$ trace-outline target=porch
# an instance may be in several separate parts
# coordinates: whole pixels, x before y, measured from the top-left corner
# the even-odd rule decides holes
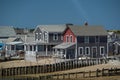
[[[120,55],[120,41],[116,41],[112,44],[114,44],[114,55]]]
[[[54,52],[54,57],[56,57],[64,59],[74,59],[75,57],[75,43],[61,43],[61,44],[54,47],[53,46]]]
[[[30,54],[35,53],[38,57],[41,56],[52,56],[52,53],[53,49],[51,48],[55,45],[42,44],[25,44],[24,47],[25,47],[24,50],[26,53],[27,54],[28,53],[32,53]]]
[[[5,56],[7,57],[11,57],[15,56],[24,57],[24,46],[23,42],[9,42],[11,43],[6,43],[5,48],[5,52],[6,52]],[[21,54],[22,51],[22,56]]]

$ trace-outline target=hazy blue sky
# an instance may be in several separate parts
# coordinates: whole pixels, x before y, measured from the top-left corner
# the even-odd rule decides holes
[[[21,27],[28,27],[32,28],[38,26],[36,25],[49,24],[62,24],[71,23],[79,25],[83,25],[86,20],[89,24],[90,25],[101,25],[105,26],[106,29],[120,29],[120,0],[0,0],[0,26],[4,26],[4,25],[8,26]]]

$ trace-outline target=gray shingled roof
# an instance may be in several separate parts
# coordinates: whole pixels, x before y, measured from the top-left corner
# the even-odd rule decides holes
[[[69,26],[69,27],[76,36],[92,36],[103,35],[107,35],[108,34],[106,30],[101,26],[78,26],[72,25],[74,26]]]
[[[40,27],[39,28],[49,32],[62,32],[66,29],[66,25],[39,25],[36,27]]]
[[[16,35],[16,34],[13,27],[5,26],[0,26],[0,37],[11,37]]]

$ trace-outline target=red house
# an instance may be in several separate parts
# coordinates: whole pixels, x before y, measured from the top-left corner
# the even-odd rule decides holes
[[[69,27],[67,27],[63,34],[63,43],[58,45],[54,47],[55,51],[55,53],[58,53],[55,55],[62,58],[73,59],[78,56],[74,53],[76,53],[76,46],[75,48],[76,44],[75,46],[76,42],[76,37]]]
[[[63,35],[63,42],[76,42],[76,37],[69,27],[68,26]]]

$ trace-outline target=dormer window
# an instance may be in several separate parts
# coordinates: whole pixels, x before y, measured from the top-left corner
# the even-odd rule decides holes
[[[85,36],[85,40],[84,41],[85,43],[89,43],[89,36]]]
[[[53,35],[53,40],[58,40],[58,35],[59,34],[55,33]]]

